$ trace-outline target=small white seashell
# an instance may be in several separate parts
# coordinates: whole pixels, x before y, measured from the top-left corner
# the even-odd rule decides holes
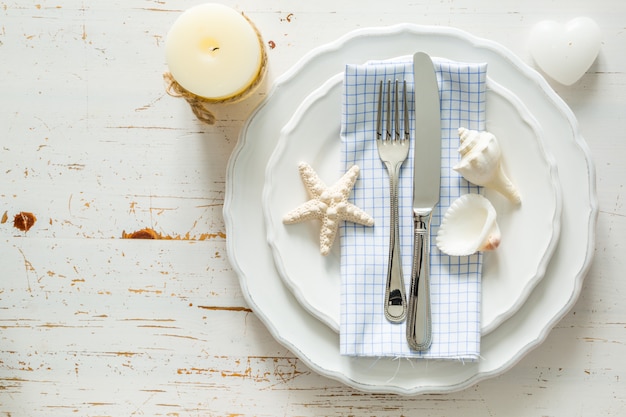
[[[519,192],[503,171],[501,164],[501,150],[496,138],[492,133],[485,131],[480,131],[470,130],[462,127],[457,130],[460,138],[460,145],[458,151],[461,156],[461,161],[452,168],[460,173],[466,180],[474,184],[487,187],[499,192],[505,196],[514,203],[519,204],[521,200]]]
[[[436,237],[436,244],[440,251],[451,256],[467,256],[479,251],[495,250],[499,245],[501,238],[500,230],[496,220],[496,210],[488,199],[478,194],[465,194],[454,201],[445,213]]]

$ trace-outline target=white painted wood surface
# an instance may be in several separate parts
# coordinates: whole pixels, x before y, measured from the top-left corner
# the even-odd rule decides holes
[[[626,218],[623,187],[626,176],[624,126],[626,111],[626,3],[621,0],[530,0],[526,1],[462,0],[404,2],[359,0],[301,2],[256,0],[223,1],[253,19],[268,44],[270,82],[312,49],[357,28],[405,22],[453,26],[503,44],[531,64],[525,41],[533,24],[544,19],[566,21],[581,14],[597,20],[603,33],[601,54],[586,75],[572,87],[553,86],[575,112],[595,160],[600,207],[595,258],[576,307],[553,329],[546,341],[506,373],[454,394],[410,397],[365,394],[314,373],[274,340],[245,303],[225,250],[226,235],[222,215],[227,160],[237,140],[241,125],[264,94],[220,110],[216,126],[206,126],[195,120],[185,101],[166,95],[163,82],[165,33],[180,13],[200,1],[166,0],[41,1],[1,0],[0,5],[0,215],[7,213],[0,225],[0,416],[269,416],[412,415],[435,416],[626,416],[626,287],[625,270]],[[121,236],[148,227],[172,240],[129,240]],[[14,214],[31,211],[38,219],[27,233],[13,227]]]

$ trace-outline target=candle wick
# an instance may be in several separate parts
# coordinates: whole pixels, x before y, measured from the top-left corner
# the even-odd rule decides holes
[[[199,46],[200,50],[211,55],[216,55],[220,49],[219,43],[216,39],[210,38],[206,38],[201,40]]]

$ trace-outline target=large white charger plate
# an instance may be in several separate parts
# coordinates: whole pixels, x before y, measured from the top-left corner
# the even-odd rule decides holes
[[[332,43],[312,50],[291,69],[277,80],[271,92],[246,123],[228,165],[225,202],[223,211],[227,234],[228,256],[249,305],[275,338],[314,371],[364,391],[405,394],[440,393],[460,390],[487,378],[503,373],[544,340],[552,328],[574,305],[592,259],[598,208],[595,187],[595,169],[572,112],[539,74],[502,46],[455,29],[402,24],[388,27],[363,29],[352,32]],[[556,158],[562,192],[561,232],[558,245],[543,277],[518,312],[481,339],[481,361],[469,363],[447,361],[403,360],[346,357],[339,354],[339,338],[336,332],[311,315],[297,300],[278,274],[270,247],[266,241],[266,230],[261,205],[266,166],[279,138],[281,129],[291,118],[295,110],[309,94],[332,76],[342,71],[346,62],[362,62],[372,59],[385,59],[413,53],[416,49],[455,60],[488,62],[490,77],[511,91],[533,112],[545,134],[545,146]]]
[[[543,137],[540,126],[522,102],[510,92],[489,78],[487,84],[487,129],[496,135],[503,152],[503,163],[509,176],[523,195],[523,204],[513,205],[499,194],[488,189],[484,193],[495,206],[504,240],[498,250],[484,254],[481,317],[482,335],[487,334],[516,312],[542,277],[558,240],[561,208],[560,185],[554,158],[547,154],[542,144]],[[298,174],[298,164],[302,161],[309,163],[327,184],[333,184],[342,174],[340,167],[340,139],[342,74],[338,74],[326,82],[305,99],[282,131],[277,145],[267,165],[263,198],[263,204],[269,243],[272,247],[278,272],[298,299],[312,314],[335,330],[339,332],[340,302],[340,269],[339,242],[336,242],[330,255],[322,258],[319,251],[319,222],[309,222],[286,226],[282,222],[283,215],[309,198]]]

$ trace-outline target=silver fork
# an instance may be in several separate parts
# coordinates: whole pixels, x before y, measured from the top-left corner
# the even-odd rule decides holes
[[[398,94],[398,81],[396,80],[394,86],[394,106],[392,115],[391,108],[391,81],[387,81],[386,102],[386,110],[383,109],[383,81],[380,82],[379,89],[377,115],[376,139],[379,156],[389,173],[390,203],[390,233],[388,267],[385,293],[384,308],[385,315],[388,320],[395,323],[402,322],[406,316],[407,306],[400,254],[398,204],[398,186],[400,169],[408,154],[410,140],[409,119],[407,103],[406,81],[403,82],[404,135],[400,133],[400,124]],[[385,136],[383,139],[382,124],[384,112],[385,114]],[[392,135],[392,117],[394,126]]]

